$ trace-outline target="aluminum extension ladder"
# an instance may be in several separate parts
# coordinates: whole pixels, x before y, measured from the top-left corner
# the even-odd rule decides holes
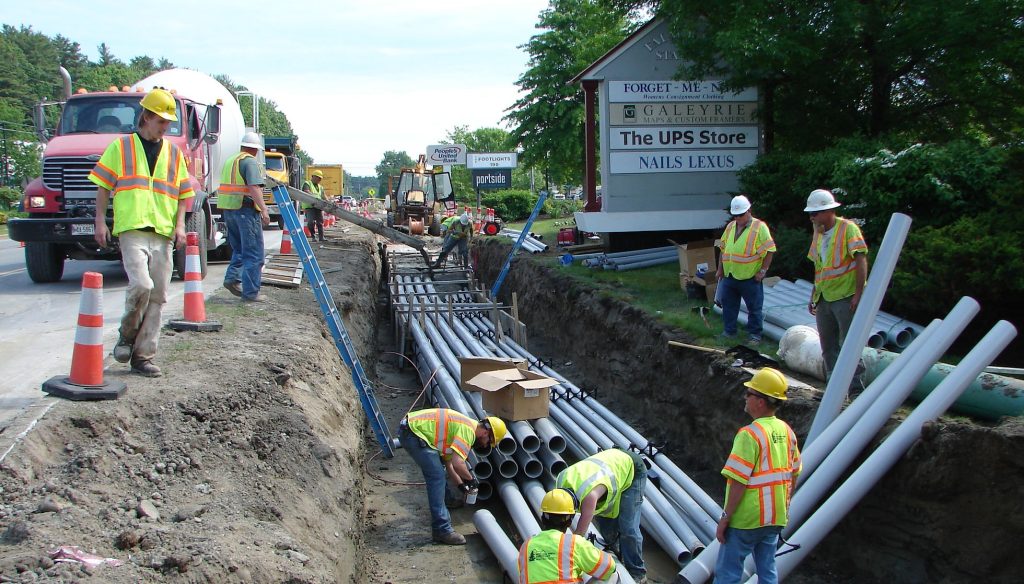
[[[315,257],[301,225],[293,203],[284,186],[275,186],[272,190],[274,198],[282,216],[286,228],[290,231],[292,244],[302,262],[333,338],[337,349],[346,364],[350,369],[361,403],[386,459],[394,456],[392,440],[384,417],[377,403],[371,383],[367,378],[356,351]]]

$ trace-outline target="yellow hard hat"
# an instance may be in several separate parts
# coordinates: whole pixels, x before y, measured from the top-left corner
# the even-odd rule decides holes
[[[744,385],[766,396],[783,401],[787,400],[786,393],[788,388],[788,384],[784,375],[779,371],[770,367],[766,367],[756,371],[751,380],[743,384]]]
[[[486,423],[485,426],[489,428],[492,434],[492,441],[491,445],[493,446],[500,442],[507,434],[507,427],[504,421],[497,417],[491,416],[484,419]]]
[[[573,515],[576,511],[574,498],[567,489],[557,488],[546,493],[543,498],[541,504],[541,510],[543,513],[564,515]]]
[[[316,177],[323,178],[324,175],[322,171],[318,169],[312,171],[311,175],[312,177]]]
[[[140,103],[142,107],[156,114],[165,120],[174,121],[178,120],[176,113],[176,102],[172,95],[166,89],[155,88],[144,96]]]

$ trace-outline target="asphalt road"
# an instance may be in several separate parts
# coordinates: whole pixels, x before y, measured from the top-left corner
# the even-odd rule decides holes
[[[79,305],[82,276],[87,270],[103,274],[104,347],[108,355],[107,364],[114,362],[109,355],[116,340],[128,282],[119,262],[67,260],[62,281],[49,284],[36,284],[31,281],[25,268],[24,251],[17,242],[4,238],[0,240],[0,462],[11,447],[48,409],[61,401],[41,392],[41,384],[52,376],[69,374]],[[176,314],[180,316],[183,306],[183,281],[172,280],[163,316],[165,320]],[[203,291],[208,295],[220,287],[227,263],[210,263]],[[275,229],[264,231],[265,249],[275,253],[280,247],[281,232]]]

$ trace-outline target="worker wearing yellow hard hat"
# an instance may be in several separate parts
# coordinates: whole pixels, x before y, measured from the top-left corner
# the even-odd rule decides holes
[[[448,508],[462,506],[463,497],[452,492],[448,486],[449,480],[463,495],[474,494],[480,485],[466,463],[471,449],[475,446],[493,446],[505,438],[507,431],[506,423],[498,417],[489,417],[479,420],[475,420],[457,411],[444,408],[434,408],[410,412],[400,422],[399,442],[421,468],[427,488],[428,504],[431,515],[431,528],[433,541],[449,545],[465,545],[465,536],[454,531]]]
[[[609,580],[616,571],[615,562],[611,555],[596,548],[591,542],[570,530],[572,520],[577,510],[577,505],[574,495],[566,489],[555,489],[546,493],[541,502],[541,532],[527,539],[520,548],[518,558],[519,584],[533,584],[557,582],[572,583],[582,582],[585,576],[595,580]]]
[[[176,101],[170,92],[161,88],[155,88],[144,96],[139,104],[145,109],[156,114],[163,119],[173,122],[178,121],[176,110]]]
[[[311,239],[319,239],[319,241],[324,241],[324,228],[323,211],[309,203],[303,202],[299,205],[304,212],[306,219],[306,228]],[[324,191],[321,182],[324,176],[323,172],[319,169],[313,169],[310,174],[310,178],[304,182],[302,190],[311,195],[322,200],[324,199]]]
[[[795,434],[789,425],[775,416],[777,408],[787,400],[788,382],[782,373],[772,368],[763,368],[755,373],[751,380],[745,383],[745,412],[753,418],[752,423],[740,429],[734,439],[732,450],[721,473],[727,480],[725,509],[719,521],[716,536],[722,546],[717,557],[714,582],[723,584],[738,583],[743,577],[744,558],[752,553],[759,581],[777,582],[775,555],[779,537],[788,520],[789,504],[793,488],[801,470],[800,454]]]

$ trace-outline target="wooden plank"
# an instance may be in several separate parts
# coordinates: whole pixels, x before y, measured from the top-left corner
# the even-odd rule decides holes
[[[723,354],[726,352],[721,349],[705,347],[684,343],[677,341],[668,341],[668,345],[675,346],[706,352],[714,353]]]
[[[289,254],[267,255],[261,278],[262,284],[291,288],[299,287],[303,277],[304,268],[298,256]]]

